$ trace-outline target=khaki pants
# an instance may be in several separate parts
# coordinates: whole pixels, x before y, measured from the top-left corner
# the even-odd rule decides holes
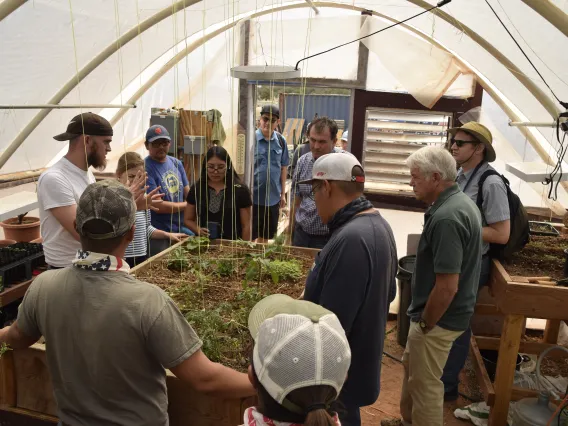
[[[401,414],[404,421],[415,426],[443,426],[443,408],[444,388],[441,378],[450,350],[455,339],[461,335],[463,331],[450,331],[437,326],[432,329],[428,334],[424,334],[416,322],[411,322],[407,343],[402,360],[405,370],[400,406]]]

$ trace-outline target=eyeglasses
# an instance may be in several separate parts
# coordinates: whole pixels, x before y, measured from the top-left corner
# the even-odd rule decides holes
[[[269,117],[267,116],[262,116],[261,118],[264,122],[268,122],[269,121]],[[276,117],[272,117],[270,120],[272,124],[276,123],[277,119]]]
[[[480,142],[475,141],[465,140],[460,140],[453,138],[452,137],[450,147],[454,144],[456,144],[457,147],[461,147],[465,144],[472,144],[476,145]]]
[[[208,163],[207,168],[209,171],[222,172],[226,169],[226,165],[220,165],[216,166]]]
[[[315,194],[317,191],[323,184],[316,184],[312,186],[312,189],[308,196],[310,199],[314,200],[315,198]]]
[[[162,147],[167,147],[170,143],[170,141],[168,140],[160,140],[162,141],[158,141],[150,142],[150,145],[155,148]]]

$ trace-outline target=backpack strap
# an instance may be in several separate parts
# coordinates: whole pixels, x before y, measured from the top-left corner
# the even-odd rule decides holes
[[[500,177],[505,185],[508,194],[510,190],[509,184],[510,185],[509,181],[502,175],[495,170],[491,169],[484,172],[480,177],[478,185],[478,191],[476,203],[480,209],[482,209],[483,199],[482,187],[486,179],[490,176],[496,175]]]

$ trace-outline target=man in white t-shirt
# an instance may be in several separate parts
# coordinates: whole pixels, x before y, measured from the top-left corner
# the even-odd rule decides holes
[[[75,116],[69,123],[66,132],[53,137],[58,141],[69,141],[69,152],[55,164],[41,175],[38,181],[38,197],[42,236],[46,263],[53,269],[71,266],[73,260],[76,256],[77,250],[81,248],[79,236],[74,227],[74,222],[76,215],[76,206],[80,197],[88,185],[96,181],[93,174],[89,169],[89,165],[102,171],[106,165],[106,154],[111,151],[110,144],[114,133],[111,125],[105,118],[90,112]]]

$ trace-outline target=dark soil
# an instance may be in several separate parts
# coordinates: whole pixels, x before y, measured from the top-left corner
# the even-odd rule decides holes
[[[547,236],[531,236],[530,242],[520,251],[514,254],[511,261],[504,263],[505,270],[512,276],[537,277],[550,277],[554,280],[562,279],[565,259],[564,250],[568,248],[568,238],[562,235],[557,237]]]
[[[272,246],[269,250],[250,247],[243,243],[223,246],[211,246],[204,251],[182,252],[173,252],[168,256],[154,262],[149,268],[136,274],[137,278],[157,285],[169,294],[203,341],[203,350],[208,358],[244,372],[248,366],[252,341],[247,326],[249,312],[256,303],[267,295],[279,293],[298,298],[303,291],[307,273],[313,263],[313,257],[288,247]],[[292,268],[296,273],[287,274],[285,270],[273,272],[268,270],[281,265]],[[181,267],[179,271],[171,269],[175,267]],[[261,273],[257,270],[260,262]]]

